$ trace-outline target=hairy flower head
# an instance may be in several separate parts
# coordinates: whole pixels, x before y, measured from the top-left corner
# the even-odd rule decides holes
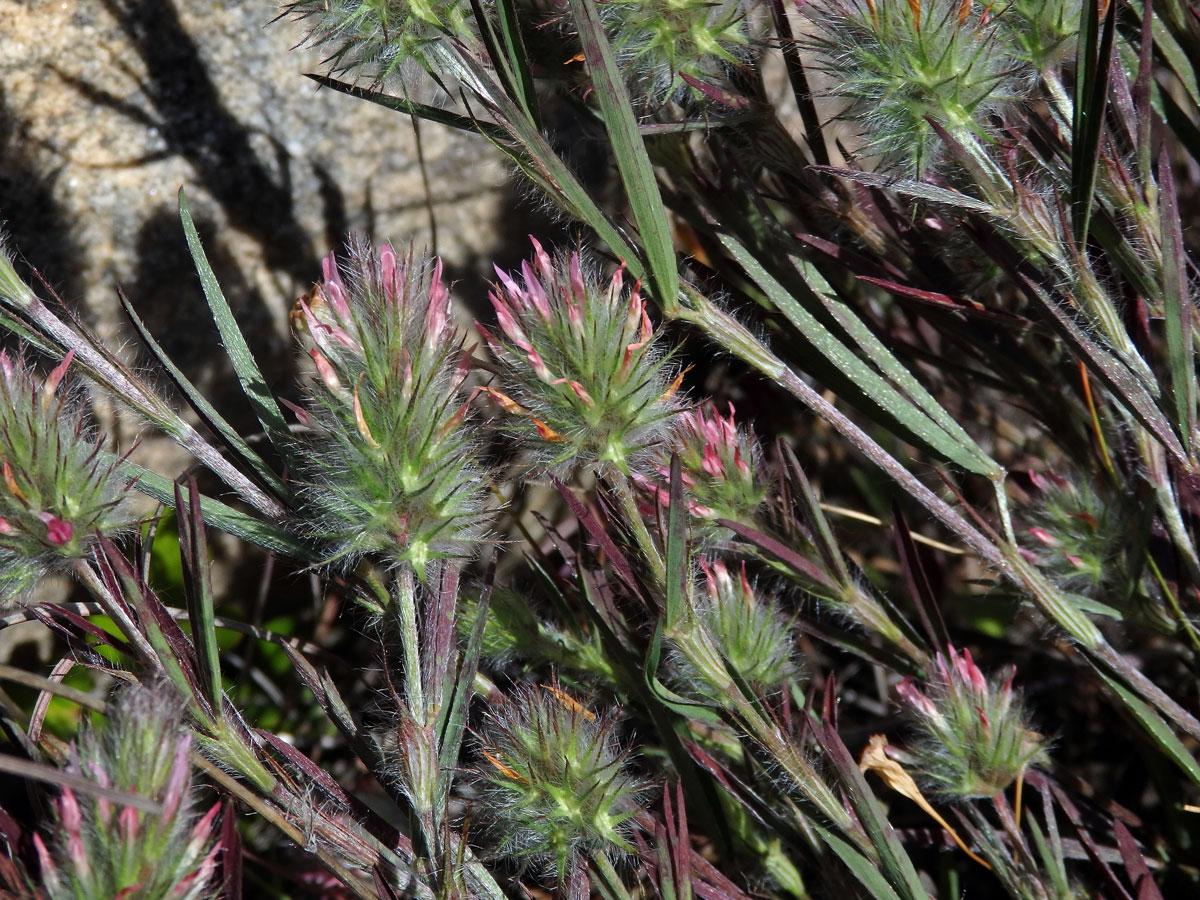
[[[128,689],[113,702],[115,709],[102,732],[85,731],[74,747],[68,772],[96,782],[101,788],[138,796],[158,806],[156,814],[101,795],[79,794],[64,786],[55,806],[57,825],[52,845],[34,836],[48,900],[200,900],[219,896],[222,887],[215,861],[220,848],[215,838],[216,804],[201,817],[192,808],[190,740],[181,723],[181,707],[165,689],[138,687]]]
[[[669,506],[670,455],[677,452],[681,463],[681,474],[687,508],[692,515],[703,520],[729,519],[737,521],[752,521],[764,501],[767,489],[762,480],[762,454],[751,430],[739,428],[735,421],[735,409],[730,403],[728,417],[721,416],[713,403],[683,412],[678,418],[673,441],[661,448],[657,481],[644,477],[638,479],[656,496],[661,506]],[[711,537],[722,536],[714,524],[709,531]]]
[[[1015,669],[1000,678],[986,679],[974,662],[969,651],[949,647],[948,656],[936,656],[936,675],[923,692],[907,677],[897,688],[917,730],[917,739],[912,751],[915,769],[931,787],[947,795],[966,797],[990,797],[1003,791],[1030,765],[1044,758],[1045,739],[1031,728],[1024,708],[1012,685]]]
[[[552,260],[535,239],[533,261],[521,264],[521,283],[497,268],[500,285],[490,294],[499,324],[499,334],[489,333],[489,342],[503,369],[503,388],[489,391],[515,418],[517,431],[545,469],[563,469],[576,465],[613,466],[626,473],[649,458],[649,451],[667,435],[680,408],[675,395],[683,374],[671,380],[672,370],[668,355],[660,348],[637,283],[626,293],[622,268],[605,284],[583,269],[578,251]]]
[[[82,406],[72,401],[63,383],[73,357],[73,351],[43,381],[22,361],[0,351],[0,603],[13,600],[34,584],[43,573],[85,556],[99,535],[115,536],[135,522],[120,500],[129,480],[118,474],[116,463],[103,461],[100,447],[92,438]]]
[[[693,693],[719,701],[736,684],[755,692],[766,692],[801,674],[795,648],[793,624],[783,613],[774,598],[762,596],[750,583],[743,565],[735,576],[722,561],[701,558],[700,564],[704,577],[703,588],[695,588],[694,617],[674,628],[675,666],[679,682]]]
[[[641,811],[641,782],[625,768],[628,753],[621,749],[615,734],[616,712],[594,713],[559,688],[547,686],[540,690],[525,687],[489,709],[478,739],[484,762],[478,772],[485,791],[478,808],[497,840],[497,855],[522,865],[540,867],[563,881],[577,859],[588,854],[620,855],[634,852],[629,837],[630,820]]]
[[[311,20],[312,27],[307,40],[310,45],[330,50],[327,60],[336,72],[354,72],[376,81],[386,78],[408,63],[415,63],[428,70],[436,69],[442,42],[469,34],[470,3],[465,0],[293,0],[284,4],[284,14],[300,20]]]
[[[815,0],[804,8],[811,25],[806,42],[818,65],[829,77],[831,94],[849,102],[844,117],[859,123],[867,152],[881,156],[889,165],[922,175],[937,152],[938,136],[928,120],[932,120],[956,137],[985,136],[988,117],[1012,99],[1027,70],[1014,41],[999,18],[991,14],[988,4],[964,0]]]
[[[477,447],[471,436],[460,341],[451,319],[450,293],[441,278],[441,263],[415,259],[412,251],[400,258],[386,243],[375,253],[360,246],[351,252],[343,280],[331,256],[323,263],[324,280],[292,313],[299,342],[317,368],[309,404],[300,414],[311,430],[300,455],[306,460],[304,496],[311,514],[311,534],[333,543],[332,559],[377,552],[391,562],[412,565],[420,574],[431,558],[463,556],[473,553],[483,528],[485,492],[476,463]]]
[[[757,36],[749,11],[756,4],[737,0],[608,0],[600,6],[607,35],[623,71],[628,72],[633,94],[653,103],[699,97],[701,85],[721,82],[726,70],[745,61],[752,52]]]

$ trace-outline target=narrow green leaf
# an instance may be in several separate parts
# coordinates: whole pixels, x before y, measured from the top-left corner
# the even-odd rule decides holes
[[[1185,49],[1177,40],[1166,23],[1158,16],[1153,16],[1152,29],[1155,49],[1160,53],[1168,68],[1178,79],[1195,105],[1200,106],[1200,82],[1197,78],[1197,55]]]
[[[968,437],[966,444],[956,435],[952,435],[911,400],[890,384],[806,310],[745,248],[729,235],[719,235],[720,241],[777,309],[785,315],[801,335],[884,412],[894,418],[914,435],[949,460],[972,472],[994,478],[1000,467],[989,459]],[[929,397],[929,403],[936,406],[936,401]],[[902,367],[896,360],[893,369]]]
[[[452,773],[458,761],[465,731],[470,702],[474,693],[474,682],[480,659],[490,606],[491,579],[490,578],[476,608],[476,616],[467,645],[460,657],[456,681],[451,692],[450,700],[439,713],[438,731],[439,737],[438,755],[441,773]],[[452,779],[446,776],[439,776],[439,802],[444,803],[448,802]]]
[[[198,502],[200,495],[195,479],[189,475],[187,479],[188,495],[185,500],[179,483],[175,482],[175,506],[179,531],[179,545],[185,573],[184,583],[188,618],[196,651],[199,687],[213,711],[221,710],[224,696],[216,635],[214,603],[206,538]]]
[[[926,895],[912,861],[897,837],[884,809],[870,788],[865,778],[831,723],[827,721],[817,724],[818,733],[824,736],[819,741],[839,780],[859,823],[863,828],[880,860],[880,864],[890,883],[907,900],[926,900]]]
[[[819,835],[822,840],[842,861],[853,875],[875,900],[901,900],[887,881],[876,865],[856,850],[851,845],[817,823],[813,822],[811,826]]]
[[[673,628],[684,616],[686,600],[688,525],[682,486],[681,462],[677,454],[673,454],[671,463],[666,558],[666,597],[665,624],[668,629]]]
[[[903,195],[959,209],[994,215],[995,211],[990,204],[957,191],[915,180],[896,178],[882,174],[814,164],[811,169],[827,172],[869,186],[892,190]]]
[[[209,497],[200,497],[200,508],[203,521],[211,526],[255,545],[301,562],[318,563],[322,557],[308,544],[282,528],[237,510]],[[119,465],[122,474],[132,480],[136,489],[166,506],[174,508],[174,482],[148,469],[108,453],[102,453],[102,459]]]
[[[1112,677],[1097,669],[1097,673],[1117,696],[1155,744],[1196,784],[1200,786],[1200,766],[1193,755],[1158,714],[1118,681]]]
[[[832,288],[816,268],[806,261],[797,257],[789,257],[829,312],[885,377],[889,379],[923,412],[988,470],[987,476],[994,479],[1004,476],[1004,469],[985,453],[951,414],[947,412],[913,375],[891,352],[849,306],[838,299]]]
[[[1192,439],[1196,426],[1196,409],[1197,393],[1192,332],[1193,308],[1188,296],[1187,263],[1183,247],[1178,199],[1168,148],[1164,142],[1159,154],[1158,172],[1163,271],[1163,290],[1168,358],[1178,433],[1188,453],[1193,453]]]
[[[323,87],[403,113],[463,131],[499,139],[504,137],[504,131],[494,124],[483,122],[442,109],[345,82],[320,74],[306,72],[306,77]]]
[[[278,476],[219,413],[163,350],[137,314],[124,291],[118,288],[118,298],[127,317],[142,341],[179,389],[197,414],[279,497],[288,498],[291,492]]]
[[[1094,197],[1100,142],[1104,124],[1114,40],[1116,3],[1109,3],[1102,30],[1098,4],[1090,2],[1083,4],[1077,51],[1077,71],[1073,109],[1071,175],[1071,222],[1075,242],[1082,254],[1086,246]]]
[[[1023,279],[1027,295],[1036,300],[1049,315],[1051,322],[1066,342],[1074,347],[1087,367],[1102,380],[1118,401],[1181,463],[1188,464],[1187,455],[1166,418],[1137,375],[1122,361],[1091,339],[1069,311],[1047,294],[1043,288],[1028,279]]]
[[[538,101],[518,16],[515,0],[497,0],[495,7],[500,29],[502,44],[502,54],[493,54],[493,58],[502,60],[508,73],[506,84],[509,95],[515,99],[534,126],[540,128],[541,121]]]
[[[286,422],[255,361],[204,253],[199,237],[187,206],[185,195],[181,187],[179,194],[179,209],[189,249],[207,301],[225,350],[246,396],[268,436],[280,446],[286,446],[283,440],[289,433]]]
[[[627,270],[636,278],[643,277],[645,271],[640,254],[596,203],[538,129],[512,99],[503,94],[487,95],[476,93],[477,97],[501,123],[496,134],[485,134],[501,152],[505,153],[549,198],[560,204],[574,217],[587,224],[618,258],[625,261]],[[485,73],[467,70],[472,77],[485,77]]]
[[[633,216],[641,235],[655,293],[664,311],[670,315],[678,304],[679,280],[672,236],[660,192],[622,77],[601,24],[594,0],[571,0],[571,6],[593,84]]]

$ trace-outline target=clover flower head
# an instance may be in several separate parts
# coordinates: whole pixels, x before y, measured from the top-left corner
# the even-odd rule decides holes
[[[190,740],[181,723],[181,707],[165,689],[138,687],[128,689],[114,701],[115,711],[101,734],[86,730],[75,744],[68,772],[96,781],[102,788],[135,794],[160,806],[157,814],[101,796],[81,795],[64,786],[55,805],[57,828],[49,844],[39,835],[34,838],[48,900],[203,900],[221,895],[222,886],[216,860],[221,847],[216,839],[217,803],[201,816],[193,810],[189,753]]]
[[[302,476],[313,536],[332,543],[331,560],[376,553],[392,563],[410,565],[422,575],[429,559],[470,555],[482,534],[486,494],[476,462],[477,447],[471,435],[460,340],[452,321],[450,292],[441,279],[441,262],[417,259],[411,250],[402,258],[386,243],[375,252],[360,246],[352,251],[343,279],[332,255],[323,262],[324,281],[298,302],[291,316],[298,341],[317,369],[308,405],[298,415],[311,428],[299,455],[307,461]]]
[[[1024,552],[1063,589],[1085,595],[1107,594],[1104,588],[1122,575],[1120,561],[1131,525],[1125,504],[1120,497],[1109,496],[1086,481],[1064,478],[1051,473],[1030,473],[1031,480],[1039,492],[1038,503],[1029,511]]]
[[[804,8],[812,28],[805,41],[819,68],[829,76],[830,93],[849,102],[843,117],[860,123],[866,152],[880,156],[887,165],[922,175],[937,155],[939,138],[928,120],[934,121],[955,137],[987,137],[990,117],[1020,94],[1022,86],[1029,84],[1028,67],[1020,58],[1020,49],[1001,20],[992,14],[989,4],[965,0],[815,0]]]
[[[500,284],[491,294],[500,332],[484,331],[503,371],[502,389],[488,390],[514,418],[514,428],[545,470],[563,470],[576,465],[611,466],[628,473],[649,461],[650,451],[668,435],[680,408],[676,395],[683,373],[673,377],[669,356],[660,348],[637,283],[626,293],[623,267],[605,284],[584,269],[578,251],[552,260],[535,239],[533,261],[521,264],[520,282],[497,268]]]
[[[655,105],[670,100],[683,101],[702,98],[702,85],[722,83],[728,69],[746,62],[760,41],[751,10],[757,4],[743,0],[608,0],[600,6],[607,35],[623,71],[630,73],[631,93]]]
[[[484,762],[477,772],[485,790],[478,808],[497,840],[497,855],[525,867],[533,866],[554,875],[561,884],[580,858],[589,854],[623,855],[635,851],[628,837],[632,818],[642,811],[643,784],[626,766],[628,753],[622,750],[615,733],[617,722],[616,712],[594,713],[558,687],[547,686],[542,689],[522,688],[488,710],[478,740]]]
[[[796,655],[793,623],[784,615],[775,598],[761,596],[750,583],[744,563],[736,575],[732,574],[722,560],[701,558],[700,563],[704,579],[704,592],[698,603],[699,619],[720,655],[725,669],[738,677],[747,687],[757,692],[766,692],[801,674]],[[723,678],[706,684],[702,670],[688,664],[685,657],[682,663],[683,679],[705,696],[724,689]]]
[[[330,49],[327,61],[335,72],[355,72],[380,82],[412,62],[429,71],[436,71],[444,41],[469,36],[470,3],[465,0],[293,0],[284,4],[283,14],[299,20],[311,20],[313,24],[307,38],[308,45]]]
[[[136,522],[121,500],[130,480],[118,474],[118,463],[105,461],[80,404],[72,400],[64,382],[75,352],[70,352],[45,380],[39,379],[23,361],[0,350],[0,603],[18,598],[45,573],[85,556],[100,535],[115,536]]]
[[[974,662],[969,651],[949,647],[947,655],[936,655],[936,676],[922,692],[908,677],[897,688],[916,728],[918,737],[912,751],[915,769],[933,789],[952,797],[991,797],[1005,790],[1030,765],[1045,759],[1045,738],[1031,729],[1023,704],[1012,686],[1015,669],[1000,678],[987,679]]]
[[[678,453],[681,464],[681,476],[688,510],[695,517],[710,523],[718,519],[752,521],[766,497],[766,487],[761,478],[763,456],[751,430],[739,428],[735,420],[735,409],[730,403],[728,416],[723,417],[713,403],[685,411],[678,418],[673,442],[663,446],[657,470],[658,480],[642,476],[639,480],[657,499],[661,506],[669,506],[670,453]],[[717,538],[727,536],[728,532],[711,523],[705,531],[708,537]]]

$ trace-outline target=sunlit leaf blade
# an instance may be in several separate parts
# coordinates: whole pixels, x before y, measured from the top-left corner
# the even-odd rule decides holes
[[[322,559],[322,555],[315,552],[312,546],[297,538],[280,525],[270,523],[235,509],[209,497],[200,497],[200,508],[203,520],[206,524],[260,547],[302,562],[315,563]],[[152,471],[127,460],[120,460],[112,454],[102,453],[101,458],[117,463],[122,474],[132,480],[137,490],[166,506],[174,508],[174,482]]]
[[[164,369],[198,415],[228,446],[277,496],[287,498],[290,492],[278,476],[219,413],[164,351],[137,314],[123,290],[118,289],[118,298],[126,315],[142,342]]]
[[[179,195],[179,209],[189,249],[207,301],[220,335],[225,352],[238,378],[243,391],[253,407],[258,418],[267,434],[280,446],[286,446],[289,430],[278,405],[257,365],[209,264],[187,205],[185,194],[181,188]]]
[[[185,499],[179,483],[175,483],[175,506],[179,531],[179,544],[184,573],[184,583],[189,623],[196,650],[199,685],[212,710],[220,710],[224,698],[215,625],[215,617],[210,564],[204,527],[198,501],[200,494],[194,476],[187,478],[187,498]]]
[[[949,431],[923,409],[889,383],[806,310],[754,257],[730,235],[720,235],[720,241],[754,282],[789,320],[800,334],[883,411],[897,420],[914,435],[948,459],[977,474],[995,478],[1001,467],[989,459],[956,424]],[[877,341],[865,336],[866,327],[854,328],[852,333],[882,360],[890,374],[904,369]],[[952,420],[907,372],[903,380],[906,387],[915,384],[926,405],[939,410],[938,420]],[[860,324],[849,310],[840,310],[842,318],[852,327]]]
[[[687,514],[683,494],[681,464],[677,454],[672,457],[670,476],[670,495],[668,515],[666,566],[666,600],[665,621],[668,628],[680,621],[684,613],[686,582],[688,575],[687,546],[688,542],[687,525]]]
[[[496,138],[503,138],[504,132],[494,125],[411,100],[389,95],[379,91],[352,84],[324,75],[308,73],[307,77],[323,87],[403,113],[470,133],[479,134]]]
[[[641,235],[655,294],[665,311],[670,312],[677,304],[679,281],[672,236],[661,195],[622,77],[605,34],[593,0],[571,0],[571,6],[595,91],[633,216]]]

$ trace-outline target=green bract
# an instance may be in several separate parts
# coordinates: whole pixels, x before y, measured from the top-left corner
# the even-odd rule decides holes
[[[601,5],[608,38],[624,70],[628,72],[635,95],[652,102],[698,95],[697,84],[719,82],[728,68],[743,61],[752,48],[752,34],[748,18],[750,3],[735,0],[612,0]]]
[[[315,20],[307,41],[314,46],[331,49],[327,60],[336,71],[352,71],[377,80],[388,77],[407,63],[414,62],[428,70],[435,68],[434,56],[443,51],[440,42],[468,34],[469,3],[464,0],[295,0],[284,5],[285,14],[301,20]]]
[[[867,152],[880,156],[892,167],[923,174],[937,151],[938,139],[930,119],[954,136],[985,136],[988,117],[1012,99],[1026,70],[1005,27],[980,4],[959,0],[818,0],[804,8],[812,26],[805,42],[829,77],[831,95],[850,101],[844,116],[857,124]]]

